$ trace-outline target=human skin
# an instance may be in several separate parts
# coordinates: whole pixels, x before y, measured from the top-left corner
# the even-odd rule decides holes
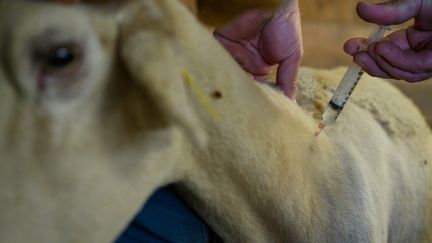
[[[366,52],[358,52],[359,46],[367,41],[363,38],[354,38],[346,42],[344,46],[345,52],[353,56],[355,62],[370,74],[377,77],[399,79],[405,80],[409,82],[418,82],[432,77],[432,0],[400,0],[377,4],[371,4],[364,2],[360,2],[357,6],[357,12],[360,17],[366,21],[382,25],[395,25],[406,22],[411,19],[415,20],[414,25],[397,31],[392,33],[382,40],[369,46]]]
[[[216,29],[215,36],[245,70],[254,76],[255,79],[261,80],[270,74],[272,66],[278,65],[276,83],[285,95],[292,99],[295,99],[296,83],[298,70],[303,53],[300,20],[298,1],[287,1],[280,9],[274,13],[263,10],[255,10],[246,12],[226,27]]]

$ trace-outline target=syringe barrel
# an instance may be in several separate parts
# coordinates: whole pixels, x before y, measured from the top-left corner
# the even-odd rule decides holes
[[[330,104],[326,109],[322,115],[322,119],[321,124],[325,126],[335,123],[336,120],[339,115],[339,114],[341,110],[334,109]]]
[[[352,93],[357,84],[361,78],[364,72],[361,67],[354,63],[352,63],[348,68],[336,90],[334,93],[329,105],[336,110],[341,111]]]
[[[364,72],[361,67],[356,64],[357,63],[352,63],[348,68],[342,79],[342,80],[336,89],[326,109],[322,115],[322,120],[319,127],[321,130],[327,125],[334,123],[341,112],[352,93],[362,76]],[[365,51],[367,48],[367,46],[382,39],[385,31],[391,28],[387,26],[378,26],[369,36],[366,43],[364,45],[360,46],[359,51]],[[319,134],[320,130],[316,133]]]
[[[342,80],[336,89],[325,111],[322,115],[322,123],[326,125],[334,123],[348,100],[357,84],[361,78],[364,72],[356,63],[352,63],[348,68],[343,77]]]
[[[338,114],[342,110],[345,104],[349,98],[357,84],[361,78],[364,72],[361,67],[359,67],[356,63],[352,63],[348,68],[336,90],[329,104],[334,110],[338,111]],[[371,33],[368,38],[366,43],[359,48],[363,51],[367,49],[367,46],[382,39],[385,32],[391,28],[387,26],[378,25]]]

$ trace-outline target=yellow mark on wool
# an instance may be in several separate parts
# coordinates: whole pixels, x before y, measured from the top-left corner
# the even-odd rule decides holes
[[[209,98],[204,91],[200,88],[198,84],[191,76],[187,70],[183,70],[182,73],[183,79],[187,84],[192,91],[197,97],[198,99],[205,109],[215,121],[220,119],[220,114],[217,110],[211,103]]]

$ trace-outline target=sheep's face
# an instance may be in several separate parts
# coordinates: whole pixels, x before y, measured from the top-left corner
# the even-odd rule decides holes
[[[20,1],[0,0],[0,211],[0,242],[28,241],[33,236],[45,242],[57,242],[63,239],[95,236],[95,242],[109,241],[128,221],[152,190],[162,184],[174,179],[182,165],[176,165],[186,137],[192,137],[194,141],[202,144],[203,140],[194,115],[182,91],[183,83],[175,58],[173,40],[167,29],[157,27],[152,29],[155,18],[163,18],[155,0],[138,1],[130,6],[122,6],[120,10],[99,9],[89,6],[67,6],[41,1]],[[94,231],[93,225],[103,225],[100,234]]]
[[[106,150],[110,153],[119,153],[125,148],[141,147],[146,137],[152,137],[156,133],[168,133],[172,136],[177,127],[187,127],[186,130],[193,130],[191,123],[195,122],[181,89],[183,85],[173,49],[174,42],[170,36],[169,30],[162,27],[164,21],[159,21],[158,26],[154,26],[158,19],[163,17],[155,1],[138,1],[130,6],[123,6],[121,10],[95,9],[89,6],[69,6],[27,1],[6,1],[0,1],[0,61],[0,132],[2,139],[0,147],[2,153],[44,160],[55,154],[80,151],[78,157],[101,150]],[[146,15],[146,11],[152,16],[140,17],[140,14]]]
[[[82,135],[96,132],[86,130],[86,125],[91,119],[89,115],[101,108],[107,85],[111,82],[108,77],[113,58],[113,46],[115,34],[115,29],[106,24],[103,29],[104,33],[97,33],[94,21],[81,10],[54,5],[21,1],[0,1],[0,14],[1,18],[0,31],[0,91],[1,95],[0,108],[0,133],[2,137],[1,149],[6,149],[1,153],[15,153],[19,151],[20,156],[30,153],[32,158],[39,158],[55,147],[69,142],[65,140],[76,139],[76,143],[86,143],[88,139]]]

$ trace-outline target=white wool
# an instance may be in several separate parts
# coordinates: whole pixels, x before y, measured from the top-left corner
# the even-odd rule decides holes
[[[327,70],[300,69],[297,105],[270,86],[254,82],[189,11],[173,0],[130,1],[115,14],[110,10],[85,6],[67,7],[46,2],[0,0],[0,146],[0,242],[106,242],[114,240],[157,187],[176,182],[180,192],[195,209],[226,242],[432,242],[432,208],[432,133],[417,108],[395,88],[380,79],[364,77],[335,125],[327,128],[317,140],[313,134],[322,112],[345,69]],[[42,28],[64,33],[73,33],[67,40],[87,47],[84,58],[86,71],[80,77],[57,79],[68,86],[49,86],[56,95],[47,95],[36,87],[38,65],[32,63],[34,38],[51,38],[40,34]]]

